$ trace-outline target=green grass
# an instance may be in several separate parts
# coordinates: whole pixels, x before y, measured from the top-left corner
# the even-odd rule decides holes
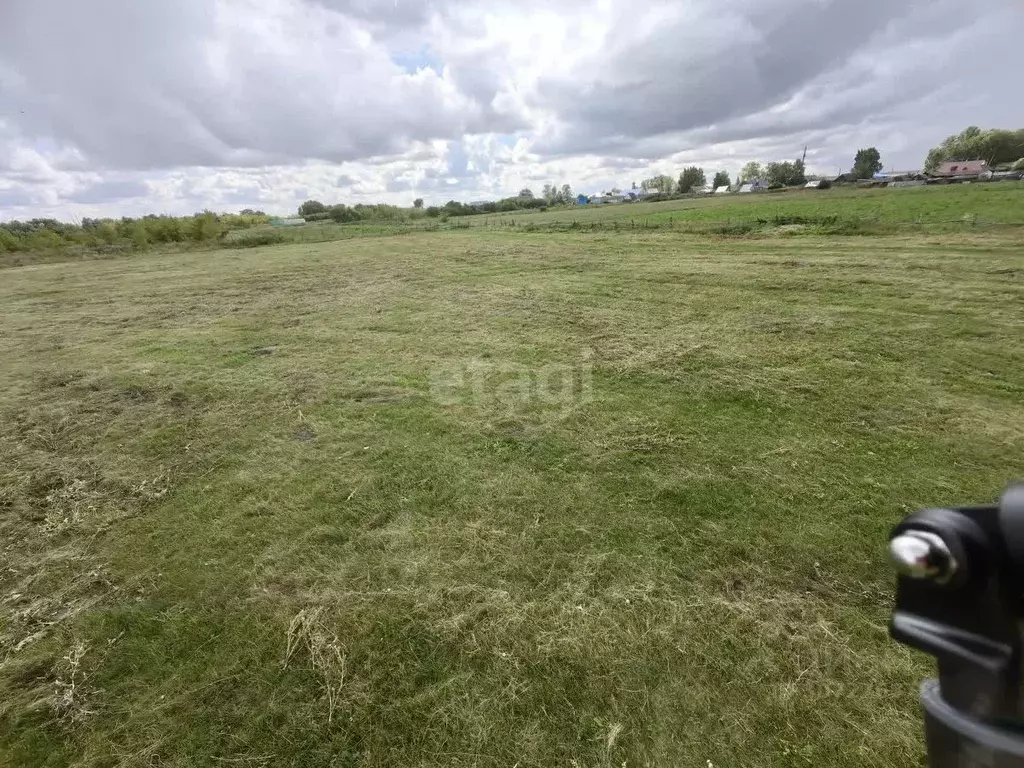
[[[500,214],[468,218],[474,225],[499,226],[517,218],[523,223],[554,225],[576,222],[582,225],[599,222],[667,224],[669,219],[678,226],[765,221],[788,217],[812,219],[834,218],[860,220],[868,224],[899,225],[923,225],[932,231],[940,224],[961,224],[967,218],[973,225],[975,216],[980,224],[1024,224],[1024,182],[1000,182],[890,189],[886,188],[868,189],[838,187],[827,190],[805,190],[750,194],[734,194],[682,199],[665,202],[576,207],[529,214]]]
[[[915,506],[992,499],[1020,470],[1024,439],[1024,243],[1015,232],[844,238],[698,239],[670,231],[537,234],[473,230],[9,268],[0,283],[0,541],[0,763],[21,766],[263,765],[268,766],[904,766],[922,760],[916,687],[931,665],[886,637],[893,580],[882,559],[889,527]],[[574,396],[561,402],[516,394],[516,371],[535,377],[562,366],[575,378]],[[437,396],[439,371],[484,371],[450,399]]]

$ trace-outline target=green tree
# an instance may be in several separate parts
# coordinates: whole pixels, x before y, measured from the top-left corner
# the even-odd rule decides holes
[[[534,199],[534,194],[531,189],[527,187],[520,190],[517,197],[524,199]]]
[[[855,156],[852,171],[856,179],[868,179],[872,178],[874,174],[882,170],[883,165],[880,159],[880,154],[876,147],[871,147],[858,150]]]
[[[423,198],[416,198],[413,202],[413,207],[416,209],[422,209],[424,205],[424,201]]]
[[[802,185],[806,183],[805,167],[802,160],[798,159],[792,162],[777,162],[769,163],[766,169],[766,175],[770,186],[776,188],[781,187]]]
[[[298,214],[300,217],[327,212],[328,209],[326,205],[316,200],[307,200],[300,205],[298,209]]]
[[[715,174],[713,185],[716,189],[723,186],[730,186],[731,182],[728,172],[722,170]]]
[[[764,176],[765,171],[761,164],[755,161],[751,161],[746,164],[741,171],[739,180],[745,182],[751,182]]]
[[[929,151],[925,161],[925,171],[932,172],[944,161],[984,159],[991,166],[1012,162],[1024,155],[1024,129],[1013,130],[997,129],[983,130],[976,126],[970,126],[957,134],[949,136],[938,146]]]
[[[571,186],[567,183],[562,185],[561,193],[562,200],[565,205],[571,205],[575,203],[575,198]]]
[[[662,174],[646,179],[641,182],[641,188],[645,191],[653,191],[662,194],[671,194],[677,183],[670,176]]]
[[[680,194],[686,194],[705,185],[706,181],[705,171],[697,166],[691,166],[684,169],[679,178],[677,189]]]

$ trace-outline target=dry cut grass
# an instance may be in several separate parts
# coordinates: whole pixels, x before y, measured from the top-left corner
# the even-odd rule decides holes
[[[923,754],[914,690],[929,665],[886,637],[892,578],[881,561],[887,529],[913,506],[990,498],[1020,470],[1024,438],[1024,248],[1014,234],[745,240],[692,239],[671,232],[543,234],[463,231],[8,269],[0,286],[0,542],[0,762],[16,765],[704,766],[913,765]]]

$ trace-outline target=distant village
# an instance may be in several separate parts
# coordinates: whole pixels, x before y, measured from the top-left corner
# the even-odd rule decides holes
[[[807,189],[826,189],[836,185],[846,185],[861,188],[885,187],[900,188],[939,184],[1009,181],[1020,180],[1024,175],[1024,171],[1007,169],[1003,170],[991,169],[984,159],[943,162],[931,173],[919,170],[875,172],[870,179],[858,179],[854,173],[844,173],[834,177],[820,177],[809,180],[801,187]],[[589,195],[579,194],[575,201],[577,205],[594,205],[617,204],[659,199],[666,196],[659,190],[639,188],[625,190],[614,189],[598,194]],[[770,185],[766,179],[757,178],[749,180],[741,179],[736,184],[719,186],[707,185],[692,190],[688,195],[697,196],[756,193],[769,191]]]

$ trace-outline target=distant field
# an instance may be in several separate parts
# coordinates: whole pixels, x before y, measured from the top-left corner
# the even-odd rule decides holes
[[[872,219],[885,223],[921,224],[930,225],[963,221],[964,217],[976,217],[983,222],[1024,224],[1024,183],[998,183],[907,188],[805,190],[792,192],[718,195],[663,202],[589,206],[579,206],[529,215],[529,221],[535,224],[602,221],[639,221],[662,222],[671,217],[681,224],[691,221],[706,223],[728,221],[753,221],[781,216],[801,216],[811,218],[833,216]],[[473,223],[491,226],[517,218],[523,219],[523,214],[494,214],[470,218]]]
[[[696,766],[904,766],[920,764],[923,752],[915,690],[930,664],[886,637],[893,581],[883,555],[889,527],[916,506],[990,499],[1024,470],[1024,240],[1017,229],[852,237],[697,238],[667,229],[559,233],[474,229],[20,267],[4,270],[0,282],[0,541],[0,764],[16,766]],[[1020,188],[818,193],[535,214],[530,220],[646,216],[763,216],[773,211],[853,210],[912,220],[919,215],[1022,221]]]
[[[695,233],[712,232],[746,234],[783,233],[789,235],[819,234],[814,228],[824,223],[841,233],[884,234],[888,232],[947,232],[1024,226],[1024,183],[1011,182],[896,189],[868,189],[842,188],[750,194],[733,194],[650,203],[575,206],[544,211],[534,210],[439,219],[423,218],[407,221],[349,224],[318,223],[278,230],[286,242],[323,242],[340,239],[468,228],[499,229],[519,228],[560,231],[571,227],[594,228],[659,228]]]

